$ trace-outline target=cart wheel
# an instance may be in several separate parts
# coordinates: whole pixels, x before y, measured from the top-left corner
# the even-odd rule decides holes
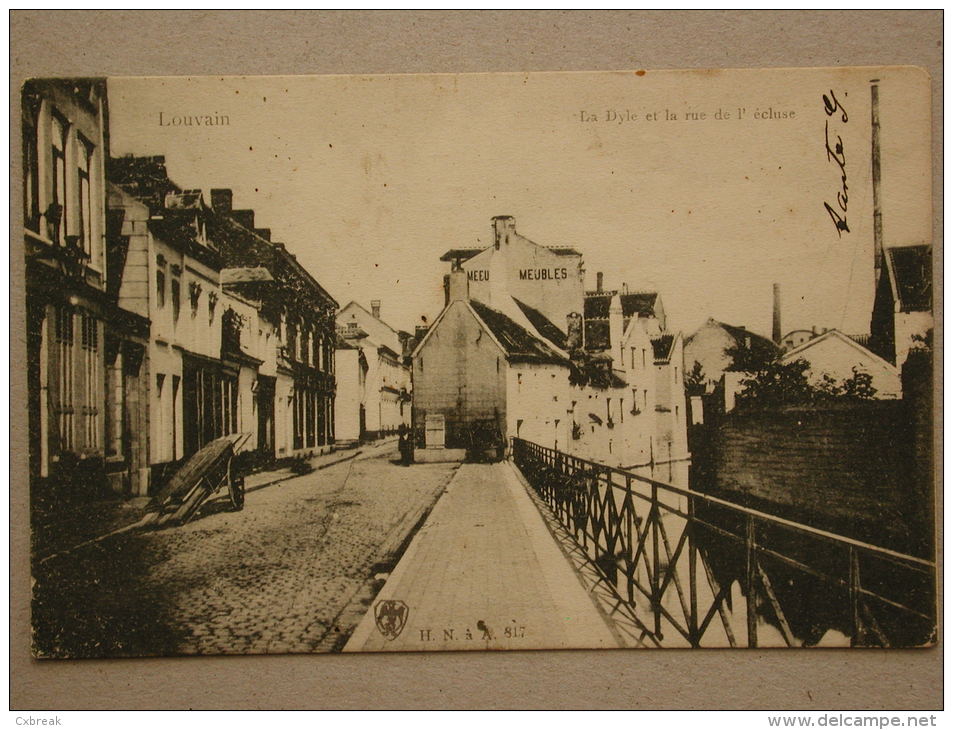
[[[233,477],[229,483],[229,495],[234,511],[240,511],[243,509],[245,498],[245,492],[244,477]]]

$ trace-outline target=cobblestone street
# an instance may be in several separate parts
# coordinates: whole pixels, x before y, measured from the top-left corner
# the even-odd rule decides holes
[[[185,654],[318,652],[339,650],[362,617],[410,535],[446,487],[458,464],[420,464],[407,468],[396,465],[396,447],[390,445],[310,474],[256,489],[250,485],[244,511],[231,512],[222,498],[208,503],[199,516],[183,527],[118,535],[49,560],[36,569],[34,591],[35,648],[41,657],[92,657]]]

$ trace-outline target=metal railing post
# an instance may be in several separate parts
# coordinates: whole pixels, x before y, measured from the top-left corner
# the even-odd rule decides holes
[[[753,515],[747,515],[745,547],[746,553],[746,608],[748,648],[757,648],[757,627],[755,577],[757,573],[757,562],[755,536],[755,525]]]
[[[685,528],[688,532],[687,537],[689,554],[688,559],[690,601],[689,631],[692,647],[698,647],[701,639],[698,628],[697,581],[696,567],[697,550],[695,538],[694,498],[689,497],[687,507],[687,523]]]
[[[652,525],[653,559],[652,582],[652,598],[654,618],[654,634],[660,641],[663,637],[661,627],[660,565],[659,556],[659,530],[658,521],[660,517],[658,490],[654,481],[651,488],[651,500],[650,517]]]
[[[848,550],[849,566],[849,578],[848,585],[851,627],[851,635],[850,639],[852,647],[860,645],[862,638],[861,633],[862,629],[860,615],[860,587],[859,564],[857,552],[854,546],[850,546]]]

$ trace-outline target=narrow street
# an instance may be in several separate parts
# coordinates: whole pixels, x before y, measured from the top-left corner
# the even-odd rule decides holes
[[[209,503],[193,521],[182,527],[118,535],[53,558],[36,569],[33,606],[36,649],[39,656],[100,657],[184,654],[320,652],[339,650],[368,609],[372,598],[413,531],[452,478],[458,464],[419,464],[409,468],[398,466],[396,445],[373,448],[356,458],[306,475],[248,491],[244,511],[231,513],[224,498]]]

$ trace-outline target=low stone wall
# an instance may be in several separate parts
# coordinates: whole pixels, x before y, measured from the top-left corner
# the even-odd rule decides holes
[[[768,411],[731,413],[714,423],[692,427],[693,487],[767,512],[905,552],[929,555],[933,543],[932,513],[933,495],[930,464],[921,463],[931,455],[929,426],[911,401],[874,401],[782,408]]]

